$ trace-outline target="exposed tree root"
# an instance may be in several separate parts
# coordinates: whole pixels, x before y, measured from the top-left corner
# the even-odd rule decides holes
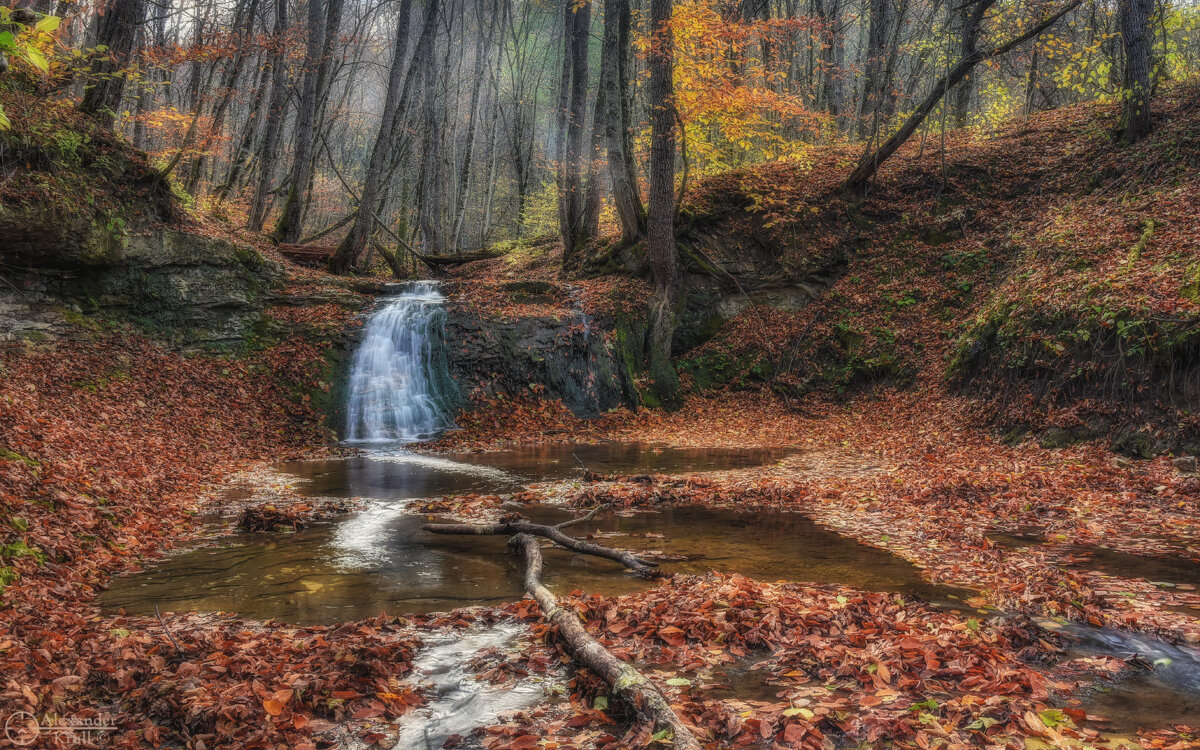
[[[673,710],[660,690],[634,667],[621,661],[590,635],[575,609],[561,606],[556,595],[542,584],[543,556],[534,535],[546,537],[569,549],[618,561],[640,575],[655,577],[661,575],[650,562],[639,559],[628,552],[580,541],[562,533],[561,527],[591,518],[601,507],[597,507],[584,517],[555,526],[535,524],[523,520],[490,524],[427,524],[422,528],[433,533],[483,535],[513,534],[508,546],[525,558],[525,590],[538,604],[549,624],[557,629],[574,659],[600,677],[611,687],[614,696],[633,708],[643,718],[652,723],[656,733],[671,739],[677,750],[699,750],[702,746]]]

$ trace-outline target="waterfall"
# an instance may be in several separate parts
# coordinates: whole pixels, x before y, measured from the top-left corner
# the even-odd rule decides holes
[[[351,365],[345,439],[354,443],[403,443],[428,439],[454,425],[437,386],[449,380],[444,358],[435,355],[445,320],[444,298],[434,280],[408,283],[398,296],[385,300],[383,306],[370,317]]]

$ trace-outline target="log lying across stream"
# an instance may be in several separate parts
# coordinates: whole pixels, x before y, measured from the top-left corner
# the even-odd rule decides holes
[[[441,534],[484,535],[507,535],[526,534],[548,538],[563,547],[579,553],[602,557],[618,562],[644,578],[653,578],[661,576],[661,572],[656,569],[656,563],[635,556],[628,551],[611,548],[580,540],[566,534],[561,530],[569,525],[588,519],[595,514],[594,510],[586,516],[553,526],[533,523],[523,520],[502,522],[490,524],[427,524],[422,527],[428,531]]]
[[[557,628],[573,658],[605,681],[610,687],[614,697],[635,709],[642,718],[652,723],[655,732],[670,738],[676,750],[700,750],[701,744],[681,721],[659,689],[634,667],[619,660],[589,633],[575,610],[560,605],[558,597],[542,584],[543,560],[540,546],[534,535],[545,537],[570,550],[618,561],[640,575],[653,578],[662,574],[649,563],[626,551],[609,548],[576,539],[561,532],[563,527],[593,516],[598,508],[582,518],[555,526],[536,524],[521,520],[489,524],[425,524],[423,528],[434,533],[480,535],[512,535],[508,543],[510,548],[522,554],[525,560],[525,590],[538,604],[549,624]]]

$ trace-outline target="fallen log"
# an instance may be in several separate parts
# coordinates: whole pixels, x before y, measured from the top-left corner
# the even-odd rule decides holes
[[[306,245],[281,243],[276,248],[284,258],[297,264],[313,267],[322,267],[332,255],[336,248],[331,246]]]
[[[424,263],[432,267],[437,266],[448,266],[459,265],[501,257],[504,253],[491,249],[479,250],[447,255],[425,255],[414,253]]]
[[[700,750],[701,744],[681,721],[659,689],[634,667],[619,660],[588,633],[576,610],[561,606],[557,597],[542,584],[543,560],[539,544],[531,534],[521,532],[515,535],[507,542],[510,548],[523,554],[525,561],[525,589],[538,604],[550,625],[557,628],[573,658],[605,681],[611,688],[614,696],[635,709],[640,716],[652,723],[656,734],[671,740],[676,750]]]
[[[462,535],[504,535],[527,534],[547,538],[563,547],[579,553],[602,557],[618,562],[644,578],[655,578],[664,575],[657,569],[657,563],[640,558],[627,551],[611,548],[580,540],[563,533],[562,528],[589,519],[601,508],[597,507],[586,516],[554,526],[538,524],[523,520],[484,524],[455,523],[451,524],[426,524],[421,528],[432,533]]]
[[[617,561],[645,578],[664,575],[655,569],[656,563],[639,558],[628,552],[581,541],[563,533],[562,529],[591,519],[608,505],[600,504],[582,516],[553,526],[532,523],[523,519],[489,524],[425,524],[422,528],[433,533],[446,534],[489,535],[513,534],[507,545],[525,557],[525,590],[538,604],[550,625],[557,628],[573,658],[605,681],[610,687],[614,696],[633,708],[644,719],[652,724],[656,734],[671,740],[676,750],[700,750],[701,745],[677,716],[659,689],[634,667],[619,660],[589,634],[576,610],[561,606],[558,599],[541,581],[544,564],[540,546],[534,536],[545,537],[568,549]]]

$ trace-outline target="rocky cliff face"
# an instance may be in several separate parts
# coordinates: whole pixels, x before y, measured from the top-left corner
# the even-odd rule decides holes
[[[0,340],[48,336],[82,316],[130,321],[175,343],[221,348],[234,346],[260,323],[271,283],[283,276],[280,269],[251,248],[160,226],[134,234],[92,223],[78,226],[9,210],[0,215],[0,233],[11,239],[0,252],[8,282],[0,290]]]
[[[525,305],[524,314],[510,316],[487,314],[451,294],[445,331],[446,353],[451,375],[458,387],[458,404],[465,407],[472,395],[534,393],[559,400],[578,416],[593,416],[630,402],[630,385],[623,371],[616,341],[610,327],[570,306],[570,290],[561,285],[544,282],[518,282],[502,285],[498,290],[516,305]]]

